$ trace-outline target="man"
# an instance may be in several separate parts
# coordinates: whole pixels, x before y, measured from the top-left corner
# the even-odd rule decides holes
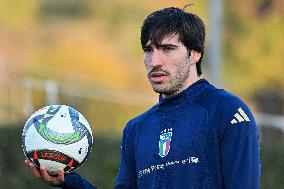
[[[259,189],[260,175],[260,159],[257,127],[252,114],[247,106],[237,97],[223,90],[215,88],[204,79],[200,79],[202,58],[204,53],[205,28],[201,19],[197,16],[177,8],[167,8],[151,13],[145,20],[141,29],[141,43],[144,53],[144,61],[148,77],[154,91],[160,94],[159,102],[145,113],[129,121],[124,130],[121,149],[121,159],[119,172],[114,188],[149,188],[160,189],[164,188],[191,189],[205,189],[209,188],[220,189]],[[58,170],[58,177],[51,177],[42,166],[39,172],[30,162],[25,163],[37,177],[52,185],[66,189],[85,188],[96,188],[76,173],[64,175],[62,170]]]

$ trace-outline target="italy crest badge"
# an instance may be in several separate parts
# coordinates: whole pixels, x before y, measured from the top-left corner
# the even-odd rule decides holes
[[[171,139],[172,135],[172,128],[168,129],[166,129],[162,131],[160,135],[159,148],[159,153],[160,157],[164,157],[168,155],[170,148]]]

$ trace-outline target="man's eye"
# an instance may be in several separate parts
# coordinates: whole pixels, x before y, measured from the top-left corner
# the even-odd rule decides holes
[[[170,51],[174,49],[171,47],[163,47],[163,51]]]
[[[152,51],[152,49],[150,48],[143,48],[143,51],[146,53],[148,53]]]

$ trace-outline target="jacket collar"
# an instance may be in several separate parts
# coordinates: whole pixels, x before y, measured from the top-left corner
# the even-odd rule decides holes
[[[163,98],[161,94],[159,97],[159,102],[157,105],[157,111],[160,111],[165,112],[173,110],[183,104],[188,102],[189,101],[194,101],[203,94],[203,89],[207,87],[206,86],[210,85],[208,81],[205,79],[200,79],[188,87],[188,88],[174,96],[167,98]]]

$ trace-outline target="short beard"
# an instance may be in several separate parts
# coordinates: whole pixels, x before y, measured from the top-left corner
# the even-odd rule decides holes
[[[190,75],[190,67],[189,65],[186,69],[178,70],[175,77],[173,81],[176,81],[173,83],[169,83],[169,86],[162,87],[155,87],[151,82],[153,90],[157,93],[162,94],[160,95],[165,95],[166,97],[170,97],[175,95],[178,94],[185,85]]]

